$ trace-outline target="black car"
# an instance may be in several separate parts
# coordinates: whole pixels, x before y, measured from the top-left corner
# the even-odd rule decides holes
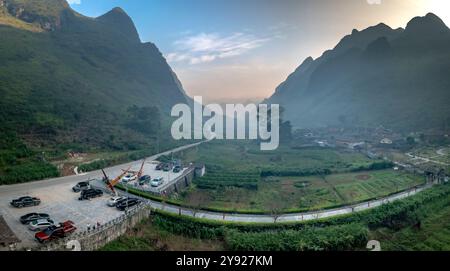
[[[79,198],[80,202],[82,200],[88,200],[93,198],[100,197],[103,195],[103,191],[98,189],[88,189],[81,192],[81,196]]]
[[[10,202],[11,205],[17,208],[21,208],[25,207],[36,206],[40,204],[41,202],[41,200],[39,198],[26,196],[27,197],[22,197],[14,200]]]
[[[181,172],[182,168],[182,167],[178,165],[174,167],[173,171],[174,173],[178,173]]]
[[[26,215],[25,215],[20,218],[20,222],[23,224],[28,224],[37,220],[45,219],[49,219],[51,217],[47,214],[43,213],[30,213]]]
[[[128,199],[121,201],[118,204],[117,202],[116,208],[122,211],[126,210],[126,209],[134,206],[140,203],[141,201],[139,199],[133,198],[128,198]]]
[[[165,164],[164,163],[160,163],[156,166],[156,170],[162,170]]]
[[[90,185],[89,182],[80,182],[71,189],[76,193],[78,193],[78,192],[90,189]]]
[[[139,185],[144,185],[145,183],[149,183],[151,180],[151,176],[147,175],[145,175],[139,178]]]

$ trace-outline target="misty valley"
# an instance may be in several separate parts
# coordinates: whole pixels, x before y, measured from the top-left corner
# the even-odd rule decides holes
[[[0,251],[97,251],[101,252],[140,251],[184,251],[182,255],[168,265],[209,269],[219,266],[270,266],[278,264],[277,257],[238,256],[241,252],[344,251],[352,252],[372,250],[395,251],[450,251],[450,32],[447,2],[431,1],[434,5],[422,3],[408,5],[407,1],[261,1],[256,4],[252,1],[132,1],[0,0]],[[233,252],[222,258],[191,254],[195,251]],[[148,261],[164,260],[156,256]]]

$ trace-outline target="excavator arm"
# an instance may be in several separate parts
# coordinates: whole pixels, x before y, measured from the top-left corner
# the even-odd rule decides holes
[[[103,172],[106,184],[110,190],[111,190],[113,194],[117,195],[117,193],[114,188],[115,184],[116,186],[120,181],[128,172],[131,168],[131,165],[129,168],[120,175],[114,179],[112,180],[110,180],[102,168],[102,172]]]
[[[138,179],[142,177],[144,167],[146,160],[147,159],[144,159],[141,165],[139,172],[137,173],[137,177]]]

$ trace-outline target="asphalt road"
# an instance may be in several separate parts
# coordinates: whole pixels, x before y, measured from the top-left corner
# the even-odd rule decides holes
[[[35,189],[39,188],[50,187],[55,185],[68,184],[72,184],[74,185],[79,182],[88,180],[93,179],[101,179],[103,175],[100,169],[96,171],[93,171],[86,174],[76,175],[69,176],[24,183],[22,184],[6,185],[0,186],[0,197],[9,196],[14,195],[19,196],[22,194],[28,194]],[[105,172],[112,178],[122,173],[122,169],[126,169],[130,166],[134,169],[138,170],[141,165],[142,160],[131,162],[124,164],[115,166],[105,169]],[[200,145],[205,142],[196,143],[180,147],[158,154],[152,156],[147,158],[148,161],[156,160],[161,156],[170,154],[174,152],[178,152],[184,150]]]
[[[359,212],[377,207],[392,202],[409,197],[434,186],[432,184],[428,184],[418,188],[413,188],[409,190],[383,198],[358,204],[352,205],[321,211],[314,211],[310,212],[276,215],[237,214],[223,213],[189,209],[187,208],[140,198],[153,208],[175,214],[180,214],[197,218],[222,221],[234,222],[257,223],[269,223],[292,222],[297,222],[314,220]],[[120,194],[126,195],[125,191]],[[128,195],[132,197],[137,197],[134,195]]]

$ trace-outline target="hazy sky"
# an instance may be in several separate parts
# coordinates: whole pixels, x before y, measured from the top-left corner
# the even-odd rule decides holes
[[[434,12],[450,26],[450,0],[69,0],[73,8],[86,16],[96,17],[117,6],[122,7],[134,20],[142,40],[154,42],[166,57],[182,82],[189,95],[202,95],[207,102],[218,101],[245,101],[262,99],[271,95],[279,84],[308,56],[319,57],[324,50],[333,48],[343,36],[349,34],[355,28],[359,30],[383,22],[394,28],[405,27],[408,21],[416,16],[422,16],[429,12]]]

